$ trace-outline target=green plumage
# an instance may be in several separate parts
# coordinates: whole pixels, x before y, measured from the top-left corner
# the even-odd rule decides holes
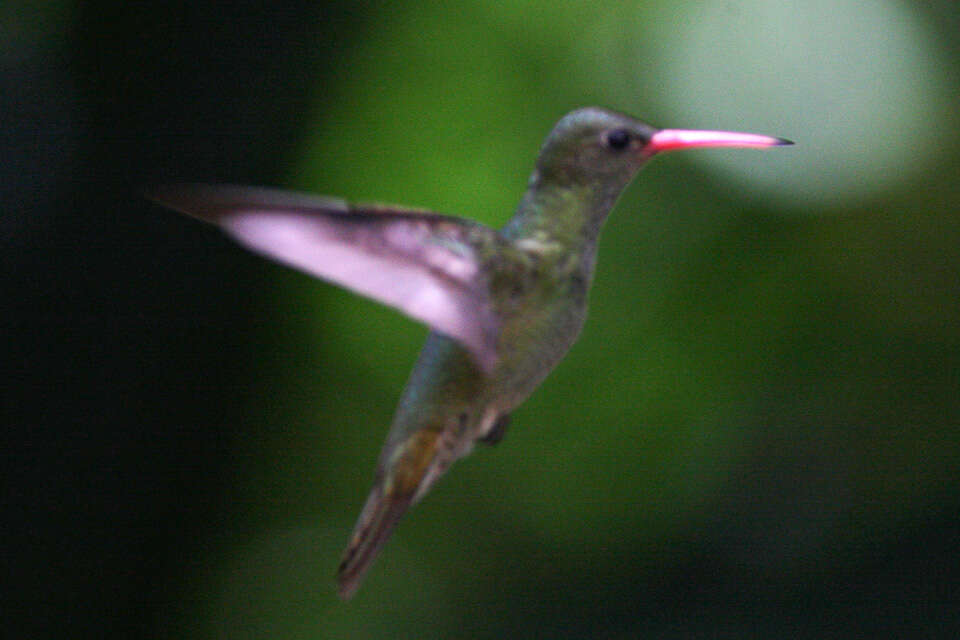
[[[577,338],[585,321],[600,229],[620,194],[647,160],[659,151],[704,146],[769,147],[790,142],[755,134],[655,129],[627,116],[599,108],[583,108],[566,115],[555,126],[543,144],[526,191],[512,219],[499,232],[465,220],[394,206],[352,206],[334,199],[243,187],[178,186],[159,189],[150,196],[159,202],[219,226],[248,248],[393,306],[428,324],[432,330],[408,381],[377,464],[374,484],[356,525],[337,573],[341,597],[349,598],[406,510],[422,497],[455,460],[469,453],[477,441],[494,443],[502,437],[510,412],[523,402],[563,358]]]

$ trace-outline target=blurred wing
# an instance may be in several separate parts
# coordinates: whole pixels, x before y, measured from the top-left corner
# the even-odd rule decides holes
[[[162,205],[217,225],[244,246],[283,263],[335,283],[396,308],[465,345],[485,371],[490,371],[495,363],[499,320],[490,302],[486,277],[479,262],[482,249],[492,250],[498,241],[495,231],[478,224],[426,212],[389,207],[353,207],[339,200],[267,189],[226,186],[184,185],[158,188],[147,195]]]

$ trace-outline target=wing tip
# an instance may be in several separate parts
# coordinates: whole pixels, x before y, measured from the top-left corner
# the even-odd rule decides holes
[[[329,197],[267,187],[255,187],[230,184],[178,183],[157,185],[141,189],[141,193],[145,198],[158,204],[209,223],[219,223],[223,217],[240,210],[322,212],[345,212],[347,207],[343,200]]]
[[[156,185],[141,189],[142,196],[154,203],[205,222],[216,224],[225,208],[225,203],[221,202],[223,190],[227,188],[194,183]]]

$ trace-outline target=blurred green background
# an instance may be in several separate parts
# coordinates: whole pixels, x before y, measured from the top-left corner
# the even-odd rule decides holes
[[[5,555],[11,637],[338,638],[955,637],[960,627],[960,133],[960,12],[953,1],[592,2],[218,3],[6,2],[0,8],[0,247],[3,251]],[[609,106],[663,127],[732,129],[786,136],[798,146],[768,152],[708,150],[657,158],[622,198],[603,232],[589,322],[574,350],[516,415],[504,442],[465,459],[405,519],[353,602],[335,597],[333,573],[367,490],[392,411],[427,330],[399,314],[246,253],[211,229],[153,207],[136,196],[142,185],[182,181],[272,184],[343,196],[427,207],[500,226],[515,208],[542,139],[563,113],[588,104]]]

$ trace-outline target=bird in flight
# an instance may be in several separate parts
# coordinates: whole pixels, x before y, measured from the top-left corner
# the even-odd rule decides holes
[[[468,220],[398,206],[350,204],[338,199],[260,188],[232,186],[177,185],[157,188],[148,194],[156,202],[218,226],[249,249],[393,307],[426,324],[431,330],[404,391],[376,467],[373,485],[350,538],[337,574],[340,597],[350,598],[406,510],[423,497],[454,461],[468,454],[478,441],[493,445],[503,437],[511,412],[523,402],[570,350],[585,321],[600,229],[618,198],[646,161],[660,152],[699,147],[766,147],[793,144],[781,138],[734,132],[657,129],[628,116],[595,106],[572,111],[557,122],[542,146],[526,190],[512,219],[499,231]]]

